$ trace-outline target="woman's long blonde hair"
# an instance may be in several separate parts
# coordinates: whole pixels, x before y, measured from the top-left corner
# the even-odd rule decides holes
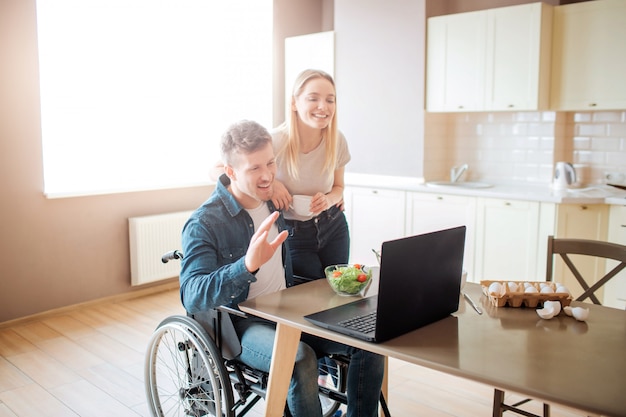
[[[277,128],[288,135],[288,139],[282,148],[277,150],[277,154],[283,161],[286,166],[288,174],[294,179],[298,179],[298,168],[300,143],[299,139],[299,135],[297,127],[298,115],[296,110],[291,110],[290,115],[285,122]],[[337,128],[337,117],[336,96],[335,98],[335,112],[327,127],[322,130],[322,135],[325,139],[325,152],[326,156],[323,170],[328,176],[333,176],[337,160],[338,135]],[[291,98],[292,102],[300,95],[309,81],[314,79],[321,78],[328,80],[336,91],[334,81],[331,75],[321,70],[307,69],[299,74],[294,83]]]

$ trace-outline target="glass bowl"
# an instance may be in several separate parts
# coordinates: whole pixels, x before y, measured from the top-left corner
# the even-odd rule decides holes
[[[338,295],[347,296],[355,296],[360,294],[367,287],[371,280],[372,276],[371,268],[358,264],[339,264],[335,265],[332,265],[325,268],[325,275],[330,286]]]

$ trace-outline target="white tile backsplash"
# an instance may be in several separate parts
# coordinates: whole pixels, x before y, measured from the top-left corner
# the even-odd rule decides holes
[[[463,163],[469,163],[468,180],[521,181],[546,184],[551,182],[554,162],[561,160],[571,161],[580,172],[581,179],[586,183],[603,183],[605,171],[626,172],[626,111],[568,112],[486,112],[441,114],[425,113],[425,151],[424,174],[427,181],[448,178],[450,167]]]

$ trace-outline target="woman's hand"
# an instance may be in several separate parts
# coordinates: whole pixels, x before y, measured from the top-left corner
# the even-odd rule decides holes
[[[329,195],[319,192],[313,196],[311,200],[310,211],[316,215],[330,208],[333,204],[330,199]]]
[[[273,194],[271,199],[275,207],[279,210],[287,210],[292,202],[292,197],[289,192],[286,188],[280,181],[274,180],[273,185]]]

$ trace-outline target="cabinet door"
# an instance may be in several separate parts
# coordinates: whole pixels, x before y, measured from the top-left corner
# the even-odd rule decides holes
[[[545,256],[545,251],[539,255],[538,247],[540,216],[540,205],[536,202],[503,200],[497,199],[486,199],[480,198],[477,205],[475,272],[479,279],[492,280],[540,280],[545,279],[545,273],[541,276],[537,276],[537,256]]]
[[[623,271],[604,285],[604,294],[603,305],[622,309],[626,309],[626,271]],[[608,241],[624,245],[626,245],[626,206],[620,206],[614,205],[610,207],[608,234]],[[608,272],[616,266],[616,261],[608,261],[606,267],[606,272]]]
[[[600,204],[585,205],[579,204],[560,204],[558,208],[556,238],[577,238],[607,241],[608,219],[608,206]],[[571,259],[584,277],[595,277],[586,281],[593,282],[605,274],[606,261],[581,255],[570,255]],[[582,288],[566,266],[558,256],[554,258],[554,280],[563,283],[570,291],[575,298],[583,292]],[[596,295],[602,300],[602,288]]]
[[[344,194],[346,212],[350,229],[350,262],[371,265],[377,265],[377,261],[372,249],[380,251],[382,242],[387,240],[400,238],[405,236],[405,191],[354,187],[346,187]]]
[[[407,195],[407,208],[406,215],[407,235],[413,235],[430,232],[463,225],[467,226],[463,266],[468,273],[468,281],[475,281],[475,275],[473,270],[474,256],[474,239],[476,198],[471,197],[410,192]]]
[[[555,7],[554,14],[551,108],[558,110],[626,109],[626,84],[624,77],[626,70],[626,2],[622,0],[605,0],[579,3]]]
[[[484,74],[486,39],[486,12],[480,11],[444,16],[439,16],[428,19],[427,57],[427,111],[441,111],[448,112],[482,110],[484,101]]]
[[[488,11],[487,52],[486,77],[485,81],[486,91],[486,110],[534,110],[549,108],[549,92],[548,85],[550,73],[550,57],[552,14],[552,7],[543,3],[534,3],[516,6],[492,9]]]

